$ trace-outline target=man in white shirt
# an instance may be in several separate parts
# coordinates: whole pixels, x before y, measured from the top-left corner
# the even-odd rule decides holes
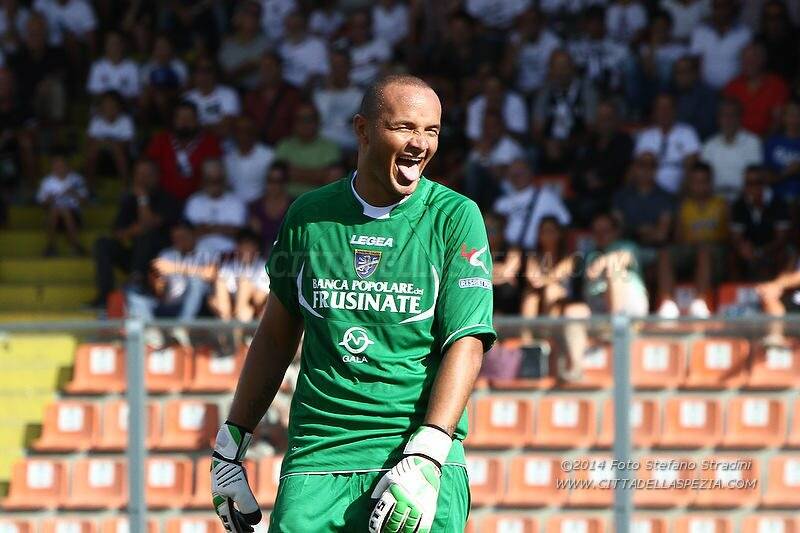
[[[354,152],[357,148],[357,141],[352,125],[353,117],[359,110],[363,94],[362,90],[351,83],[350,78],[350,61],[349,54],[344,50],[333,50],[330,55],[331,70],[324,87],[317,89],[313,92],[312,99],[319,113],[321,135],[335,142],[342,150]]]
[[[483,122],[483,133],[477,141],[473,143],[473,148],[469,153],[464,185],[466,195],[476,201],[482,209],[489,208],[500,193],[501,182],[509,165],[514,161],[526,157],[523,148],[507,134],[503,124],[503,118],[499,113],[492,111],[486,113]]]
[[[372,9],[373,35],[380,35],[390,46],[394,47],[406,38],[409,32],[409,10],[405,3],[397,0],[380,0]]]
[[[348,39],[350,46],[351,68],[350,79],[360,87],[365,87],[377,78],[386,63],[391,59],[392,53],[391,48],[387,42],[380,38],[374,38],[371,34],[371,25],[369,12],[364,11],[355,11],[348,20]]]
[[[498,110],[502,113],[505,127],[508,131],[517,136],[522,136],[526,134],[529,128],[527,111],[525,102],[521,96],[515,92],[506,90],[501,80],[495,76],[490,76],[485,80],[482,94],[475,97],[469,104],[467,109],[466,128],[467,137],[473,141],[477,141],[481,135],[483,128],[483,121],[487,108]]]
[[[533,3],[529,0],[466,0],[465,4],[465,8],[468,14],[477,19],[486,27],[495,30],[508,30],[512,25],[515,18],[529,7]]]
[[[676,122],[674,98],[669,94],[663,93],[657,96],[654,102],[653,120],[654,125],[640,132],[636,142],[635,156],[648,152],[655,154],[658,161],[658,168],[656,178],[657,183],[667,191],[674,194],[680,191],[685,170],[693,165],[697,160],[701,146],[696,132],[691,126]]]
[[[36,0],[33,5],[33,9],[43,14],[47,18],[50,35],[49,40],[51,45],[59,46],[64,43],[65,37],[74,38],[81,42],[92,44],[94,40],[94,34],[97,27],[97,19],[90,3],[85,0]]]
[[[710,86],[717,90],[721,89],[739,73],[740,66],[739,57],[742,50],[752,39],[751,31],[745,26],[736,23],[734,0],[713,0],[710,24],[705,24],[695,28],[692,33],[690,51],[701,58],[701,69],[704,81]]]
[[[582,37],[570,42],[568,47],[575,64],[582,70],[584,77],[590,79],[601,91],[615,91],[621,88],[624,77],[624,69],[630,57],[627,47],[616,42],[606,35],[606,21],[605,12],[602,6],[591,6],[585,10],[582,16]]]
[[[516,71],[516,89],[527,95],[532,94],[542,86],[546,78],[551,54],[561,46],[561,40],[551,31],[546,26],[546,20],[540,10],[532,7],[520,15],[517,20],[517,31],[511,34],[510,40],[503,65],[506,76],[510,78],[512,74]]]
[[[110,91],[115,91],[128,100],[132,100],[139,95],[140,87],[139,67],[135,62],[124,57],[124,45],[121,35],[115,32],[111,32],[106,35],[105,46],[105,55],[92,64],[87,83],[87,91],[94,96]]]
[[[297,9],[297,4],[296,0],[260,0],[261,4],[261,24],[265,35],[274,47],[280,43],[284,35],[284,24],[286,16]]]
[[[215,64],[207,59],[201,59],[196,65],[194,75],[195,88],[185,94],[185,99],[191,102],[197,107],[200,124],[211,129],[221,138],[225,138],[231,131],[234,117],[240,113],[240,101],[237,92],[229,87],[217,83],[216,68]]]
[[[631,43],[648,24],[648,18],[646,10],[638,0],[616,0],[606,9],[606,26],[609,37],[615,41],[626,45]]]
[[[687,43],[693,31],[711,13],[711,0],[661,0],[660,7],[671,15],[673,23],[672,34],[674,38]]]
[[[283,69],[284,79],[289,83],[301,89],[314,85],[319,79],[327,74],[329,70],[327,45],[323,40],[308,33],[305,16],[299,10],[288,14],[285,20],[285,33],[283,41],[279,49],[279,53],[283,61]]]
[[[232,193],[246,204],[256,200],[261,197],[264,191],[267,172],[274,160],[274,151],[269,147],[256,141],[256,128],[252,119],[246,116],[242,116],[236,119],[234,130],[235,145],[224,157],[225,170]]]

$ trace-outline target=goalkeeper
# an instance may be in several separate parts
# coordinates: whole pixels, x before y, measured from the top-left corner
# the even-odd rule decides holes
[[[435,92],[421,78],[393,74],[379,80],[366,90],[354,127],[359,143],[357,170],[338,181],[301,196],[288,210],[268,262],[271,290],[265,314],[252,341],[228,418],[218,434],[212,462],[213,505],[229,532],[249,531],[262,517],[241,464],[253,431],[273,400],[304,331],[299,376],[291,407],[288,449],[283,460],[278,491],[269,527],[271,533],[364,532],[463,532],[469,508],[469,489],[462,443],[467,431],[465,407],[486,350],[496,340],[492,324],[491,258],[481,214],[473,201],[421,176],[437,149],[441,123],[441,105]]]

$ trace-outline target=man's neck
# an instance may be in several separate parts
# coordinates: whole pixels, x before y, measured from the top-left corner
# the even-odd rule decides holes
[[[365,202],[371,206],[376,207],[387,207],[398,203],[402,201],[404,197],[400,195],[393,195],[379,184],[378,180],[371,175],[369,171],[359,168],[356,173],[353,179],[353,187],[358,196]]]

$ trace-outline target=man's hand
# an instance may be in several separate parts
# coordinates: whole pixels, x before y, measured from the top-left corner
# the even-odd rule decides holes
[[[448,433],[437,427],[425,424],[417,430],[409,440],[404,450],[405,457],[393,468],[381,478],[370,497],[379,499],[369,518],[368,529],[370,533],[429,533],[435,516],[440,485],[441,467],[450,451],[452,439]]]
[[[222,521],[225,530],[234,533],[253,532],[253,526],[261,522],[262,514],[249,486],[246,473],[241,464],[253,435],[244,429],[227,421],[219,430],[211,462],[212,496],[214,509]]]

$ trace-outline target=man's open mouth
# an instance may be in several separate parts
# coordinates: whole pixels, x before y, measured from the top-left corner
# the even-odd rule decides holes
[[[399,175],[409,182],[414,182],[419,179],[421,172],[421,163],[424,161],[422,157],[400,156],[395,159],[395,162]]]

